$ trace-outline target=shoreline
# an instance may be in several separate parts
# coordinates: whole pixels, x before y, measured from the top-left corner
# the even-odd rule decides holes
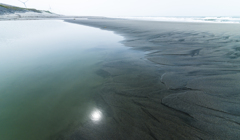
[[[240,23],[234,22],[213,22],[195,21],[184,21],[178,20],[180,21],[162,20],[147,20],[137,19],[125,18],[115,17],[111,17],[105,16],[107,17],[99,16],[78,16],[70,15],[72,16],[59,15],[55,14],[48,16],[50,15],[43,15],[45,14],[39,15],[33,15],[35,14],[28,16],[24,15],[25,13],[16,13],[12,14],[0,14],[0,21],[18,20],[42,20],[46,19],[53,20],[70,20],[75,19],[88,20],[104,19],[109,20],[124,20],[128,21],[151,22],[171,23],[196,24],[228,24],[239,25]],[[26,14],[30,14],[28,13],[26,13]],[[22,15],[20,14],[24,14]]]
[[[124,37],[124,39],[121,43],[129,47],[146,52],[145,58],[151,62],[156,66],[155,72],[151,72],[143,66],[139,69],[145,69],[141,76],[152,75],[144,80],[138,77],[129,77],[132,82],[128,83],[127,80],[121,80],[127,82],[121,87],[116,87],[116,81],[112,80],[107,87],[103,87],[104,91],[100,93],[101,98],[100,105],[104,102],[109,109],[109,122],[98,128],[88,124],[80,128],[71,137],[72,139],[79,137],[94,139],[101,137],[106,138],[112,133],[118,135],[113,138],[145,139],[160,139],[164,138],[169,139],[173,138],[178,139],[236,139],[239,137],[240,127],[237,125],[240,121],[238,103],[240,98],[237,93],[240,91],[238,85],[240,77],[238,63],[239,65],[238,53],[234,53],[233,50],[238,50],[238,34],[236,30],[240,29],[240,25],[234,24],[234,27],[228,24],[212,24],[200,23],[196,24],[190,23],[168,23],[152,21],[142,21],[111,19],[99,19],[79,20],[64,20],[67,22],[79,24],[99,28],[105,30],[114,31],[115,33]],[[135,81],[144,81],[145,84],[136,83],[138,87],[143,87],[143,90],[136,90],[135,86],[130,85]],[[125,134],[126,127],[135,130],[130,134]],[[90,136],[83,134],[86,133],[90,134],[91,128],[97,132]],[[128,111],[129,106],[135,107],[134,112]],[[112,70],[104,69],[104,71],[111,74]],[[121,63],[117,63],[111,67],[116,68]],[[105,127],[110,130],[100,130]],[[136,110],[139,117],[134,115]],[[121,104],[125,101],[127,105]],[[116,99],[116,103],[111,101]],[[122,136],[121,138],[117,138],[117,136]],[[143,138],[144,134],[147,137]],[[111,89],[110,91],[105,89]]]
[[[240,109],[239,105],[240,97],[239,93],[240,89],[240,65],[240,36],[238,32],[240,28],[240,24],[219,24],[197,23],[150,21],[145,21],[127,20],[98,17],[88,17],[88,20],[80,18],[73,19],[61,19],[67,22],[101,29],[113,32],[125,38],[120,42],[125,46],[131,48],[127,52],[134,50],[140,51],[144,56],[139,57],[139,53],[135,56],[125,56],[126,59],[117,59],[113,61],[104,62],[102,68],[95,73],[103,78],[105,82],[96,96],[95,101],[103,116],[101,121],[96,123],[89,121],[85,122],[70,134],[67,132],[60,132],[52,137],[54,139],[64,139],[68,140],[77,139],[94,139],[98,140],[113,139],[182,139],[238,139],[240,132]],[[135,59],[129,60],[130,57]]]

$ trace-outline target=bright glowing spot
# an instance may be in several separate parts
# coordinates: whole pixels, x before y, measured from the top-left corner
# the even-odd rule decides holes
[[[96,109],[96,110],[93,111],[91,115],[91,120],[96,121],[97,121],[101,120],[102,116],[102,115],[101,111]]]

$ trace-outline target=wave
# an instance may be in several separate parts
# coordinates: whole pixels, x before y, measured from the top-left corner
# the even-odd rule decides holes
[[[158,21],[163,21],[180,22],[199,22],[216,23],[240,23],[240,17],[152,17],[148,16],[147,18],[147,16],[135,17],[124,16],[120,16],[118,17],[111,17],[114,18],[128,19],[137,20],[141,20]]]

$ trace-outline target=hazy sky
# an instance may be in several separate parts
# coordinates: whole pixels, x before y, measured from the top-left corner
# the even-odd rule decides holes
[[[49,10],[51,6],[52,12],[68,15],[72,15],[99,16],[240,16],[240,0],[29,0],[26,4],[28,8],[34,8],[44,10]],[[17,0],[0,0],[0,3],[3,3],[18,6],[24,7],[24,5]]]

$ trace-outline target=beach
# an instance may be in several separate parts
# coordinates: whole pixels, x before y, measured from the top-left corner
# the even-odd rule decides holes
[[[11,1],[3,0],[0,4],[0,118],[0,140],[240,140],[240,134],[240,22],[239,9],[237,0],[219,2],[215,1],[148,1],[103,1],[99,0],[87,1],[30,1],[26,0]]]
[[[88,20],[77,19],[64,21],[98,28],[103,30],[114,31],[114,33],[123,36],[124,40],[120,42],[130,48],[144,53],[144,56],[131,61],[123,60],[125,59],[105,62],[97,74],[105,79],[104,83],[98,93],[94,98],[104,117],[101,121],[97,122],[88,121],[83,124],[70,135],[61,135],[56,139],[90,139],[94,140],[117,139],[140,139],[144,140],[159,139],[239,139],[240,135],[240,108],[239,103],[240,97],[239,93],[240,89],[240,65],[240,55],[239,24],[207,23],[162,22],[156,21],[145,21],[107,18],[88,18]]]
[[[163,21],[133,20],[116,18],[96,17],[67,17],[51,18],[43,20],[31,20],[38,17],[27,17],[13,21],[7,20],[1,21],[0,50],[0,139],[14,140],[18,139],[69,140],[120,140],[127,139],[131,140],[186,139],[211,139],[222,140],[229,139],[238,140],[240,136],[240,109],[239,105],[240,77],[240,38],[239,32],[240,24],[232,23],[169,22]]]

